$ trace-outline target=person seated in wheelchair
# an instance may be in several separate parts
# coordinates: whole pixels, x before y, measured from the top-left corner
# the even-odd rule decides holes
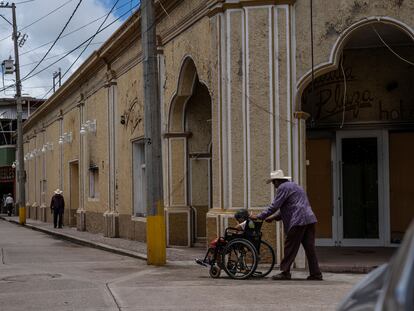
[[[204,259],[195,259],[196,263],[205,266],[212,264],[212,259],[215,253],[217,247],[223,246],[231,239],[238,237],[243,237],[246,235],[250,235],[250,231],[251,232],[255,231],[256,227],[256,222],[250,219],[250,214],[246,209],[242,209],[237,211],[234,215],[234,217],[238,223],[235,227],[229,228],[226,229],[226,233],[225,237],[219,237],[215,239],[210,242],[209,247],[205,256]]]

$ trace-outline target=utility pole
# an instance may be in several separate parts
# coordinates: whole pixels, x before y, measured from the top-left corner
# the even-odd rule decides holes
[[[160,102],[158,82],[158,68],[156,38],[155,8],[153,0],[141,0],[141,41],[142,39],[144,82],[144,114],[145,136],[145,158],[147,205],[147,263],[150,265],[164,265],[166,262],[166,243],[164,214],[163,191],[162,160],[161,133],[161,125]]]
[[[24,166],[23,145],[22,120],[22,114],[21,81],[20,77],[19,54],[18,49],[19,45],[18,41],[19,37],[17,30],[16,13],[16,7],[13,2],[10,6],[8,2],[5,4],[1,3],[0,8],[7,8],[12,9],[12,19],[13,33],[12,38],[14,42],[15,63],[16,87],[16,93],[15,97],[17,106],[17,176],[19,188],[19,193],[18,198],[17,205],[19,212],[19,224],[26,224],[26,214],[25,203],[26,205],[25,190],[26,174]]]

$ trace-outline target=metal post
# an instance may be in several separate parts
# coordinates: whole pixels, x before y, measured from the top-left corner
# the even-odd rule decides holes
[[[61,72],[61,68],[58,69],[59,79],[59,87],[61,87],[61,79],[62,77]]]
[[[153,0],[143,0],[141,3],[141,23],[144,77],[144,106],[145,144],[145,156],[147,187],[147,263],[151,265],[164,265],[166,261],[166,244],[164,215],[163,192],[162,160],[161,137],[161,126],[160,103],[158,80],[158,67],[156,41],[156,37],[155,8]]]
[[[19,220],[20,224],[25,224],[26,220],[26,211],[25,206],[26,202],[25,191],[26,174],[24,166],[23,145],[22,118],[22,109],[21,88],[20,71],[19,64],[18,41],[18,37],[16,17],[16,7],[14,3],[11,6],[12,10],[13,34],[15,61],[16,87],[16,97],[15,95],[17,106],[17,159],[18,157],[17,166],[17,172],[19,188],[19,193],[17,205],[19,209]]]
[[[61,68],[59,68],[58,71],[53,73],[53,93],[55,93],[56,79],[57,77],[58,79],[58,83],[60,88],[61,86]]]

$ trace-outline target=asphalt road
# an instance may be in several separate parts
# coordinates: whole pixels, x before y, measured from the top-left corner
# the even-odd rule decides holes
[[[56,239],[47,235],[0,220],[0,310],[122,310],[305,310],[334,310],[335,306],[351,287],[364,276],[360,275],[336,274],[325,274],[325,282],[305,281],[306,274],[302,272],[294,272],[295,280],[286,282],[276,282],[269,279],[238,281],[222,278],[214,280],[208,277],[208,271],[190,262],[177,262],[161,268],[147,266],[145,262],[99,250],[81,246]]]

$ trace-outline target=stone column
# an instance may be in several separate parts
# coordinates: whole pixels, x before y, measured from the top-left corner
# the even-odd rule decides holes
[[[117,209],[117,152],[116,148],[117,138],[117,123],[120,119],[117,112],[117,85],[115,71],[109,71],[107,75],[108,82],[106,86],[108,91],[108,142],[109,164],[109,174],[108,197],[108,209],[104,214],[104,236],[115,238],[119,237],[119,213]]]
[[[80,186],[79,197],[79,206],[76,212],[77,226],[77,231],[86,231],[86,213],[84,205],[85,197],[86,199],[85,192],[85,181],[87,177],[88,167],[88,162],[86,156],[87,141],[84,135],[80,135],[79,144],[80,144],[79,151],[79,182]],[[79,120],[80,120],[79,125],[79,132],[80,128],[85,121],[84,114],[84,110],[85,106],[83,99],[83,95],[79,104],[79,111],[80,115]]]
[[[306,191],[306,120],[311,116],[307,113],[302,111],[297,111],[294,113],[294,117],[297,121],[297,139],[298,165],[299,169],[298,174],[299,177],[297,181]],[[298,254],[295,260],[295,268],[306,268],[307,264],[305,252],[302,245],[299,250]]]
[[[43,143],[41,148],[42,152],[42,180],[40,184],[40,201],[39,216],[40,220],[45,222],[46,220],[46,211],[47,211],[45,187],[46,175],[46,152],[43,152],[43,147],[45,146],[46,142],[46,134],[44,126],[42,129],[42,139]]]
[[[183,133],[173,132],[175,133],[165,133],[163,137],[167,139],[168,149],[168,189],[164,190],[168,193],[168,205],[165,209],[166,221],[167,245],[191,246],[191,209],[188,204],[187,173],[187,138],[192,134],[183,132]]]

